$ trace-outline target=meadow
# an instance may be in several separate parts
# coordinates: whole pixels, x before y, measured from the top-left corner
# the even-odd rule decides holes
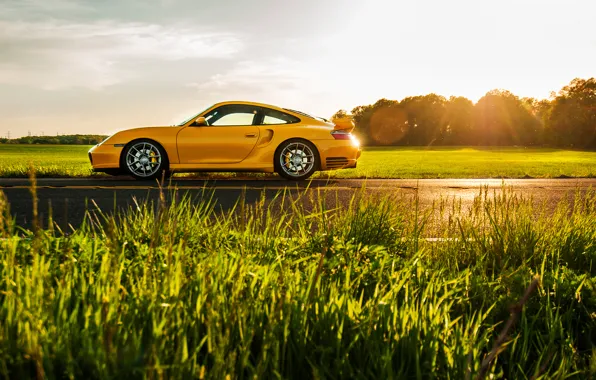
[[[84,177],[96,175],[92,172],[87,153],[92,146],[74,145],[32,145],[10,144],[0,144],[0,178],[28,178],[30,165],[34,166],[37,177]]]
[[[596,176],[596,152],[575,151],[537,148],[476,148],[454,147],[421,148],[401,147],[365,147],[356,169],[333,171],[316,174],[314,178],[486,178],[525,178],[592,177]],[[26,178],[30,162],[34,165],[38,177],[74,177],[103,176],[103,174],[93,173],[87,157],[88,146],[16,145],[0,145],[0,178],[19,177]],[[255,177],[274,177],[274,175],[254,174],[213,173],[209,174],[192,174],[196,177],[218,177],[229,178],[250,176]]]
[[[331,172],[332,176],[338,178],[521,178],[596,177],[596,152],[577,151],[541,148],[523,148],[501,147],[497,148],[459,147],[434,147],[430,148],[418,147],[371,147],[364,150],[357,169]]]
[[[313,191],[251,204],[240,202],[235,210],[223,214],[208,200],[195,204],[182,195],[162,198],[158,205],[140,204],[114,216],[92,211],[80,229],[64,233],[56,227],[26,231],[15,228],[4,197],[0,199],[0,374],[6,378],[83,378],[87,379],[138,378],[460,378],[589,378],[596,375],[596,194],[590,191],[572,203],[561,203],[554,214],[508,191],[499,195],[480,190],[471,209],[462,209],[457,202],[444,200],[422,211],[414,198],[397,200],[358,193],[346,207],[330,208],[323,193]],[[313,206],[306,208],[300,197],[307,197]]]

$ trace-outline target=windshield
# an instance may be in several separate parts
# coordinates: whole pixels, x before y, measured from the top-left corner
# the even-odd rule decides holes
[[[197,118],[197,117],[203,113],[207,110],[213,107],[212,105],[202,111],[193,116],[189,118],[188,118],[181,123],[176,125],[179,126],[183,126],[189,122],[190,121]]]

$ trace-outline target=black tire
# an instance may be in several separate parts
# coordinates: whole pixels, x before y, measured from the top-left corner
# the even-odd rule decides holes
[[[161,145],[154,141],[149,139],[141,139],[130,142],[124,149],[121,158],[121,170],[138,180],[149,180],[162,179],[162,177],[169,178],[170,174],[169,169],[169,162],[166,151]]]
[[[276,172],[282,177],[289,180],[303,180],[308,178],[314,174],[320,168],[320,161],[318,151],[312,143],[306,140],[295,138],[283,142],[277,149],[274,156],[274,167]],[[301,158],[293,158],[299,156]]]

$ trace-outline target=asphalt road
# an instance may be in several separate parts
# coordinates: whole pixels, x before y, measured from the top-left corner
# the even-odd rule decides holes
[[[177,179],[167,184],[172,188],[177,188],[178,195],[187,194],[196,202],[211,195],[219,208],[230,209],[242,196],[247,203],[257,202],[263,195],[270,199],[284,189],[289,195],[301,191],[317,191],[325,193],[334,202],[347,203],[356,190],[368,193],[395,195],[402,197],[418,197],[422,206],[429,205],[441,198],[454,198],[461,201],[463,205],[470,204],[479,193],[481,188],[488,188],[490,192],[500,192],[504,187],[512,189],[515,193],[534,198],[535,202],[544,203],[553,207],[562,197],[573,197],[586,191],[590,188],[596,189],[596,179],[457,179],[393,180],[314,180],[310,182],[293,182],[282,180],[195,180]],[[98,207],[105,213],[135,204],[133,200],[142,201],[148,199],[157,200],[159,196],[159,187],[157,182],[136,181],[125,178],[116,179],[38,179],[37,192],[40,219],[47,222],[50,211],[54,221],[62,228],[68,228],[69,224],[75,227],[81,223],[87,210],[92,210]],[[18,225],[27,228],[31,226],[33,204],[29,181],[24,179],[0,179],[0,188],[6,195],[10,204],[10,209]],[[171,193],[166,189],[165,194]]]

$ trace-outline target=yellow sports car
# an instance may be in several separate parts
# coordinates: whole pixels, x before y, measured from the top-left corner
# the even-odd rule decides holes
[[[226,171],[276,172],[286,179],[300,180],[310,177],[315,171],[356,167],[361,150],[358,140],[351,133],[355,124],[349,119],[337,119],[332,122],[297,111],[259,103],[234,101],[219,103],[176,126],[162,127],[149,127],[125,130],[115,134],[91,149],[89,155],[94,171],[112,174],[129,174],[138,179],[154,179],[166,174],[177,172]]]

